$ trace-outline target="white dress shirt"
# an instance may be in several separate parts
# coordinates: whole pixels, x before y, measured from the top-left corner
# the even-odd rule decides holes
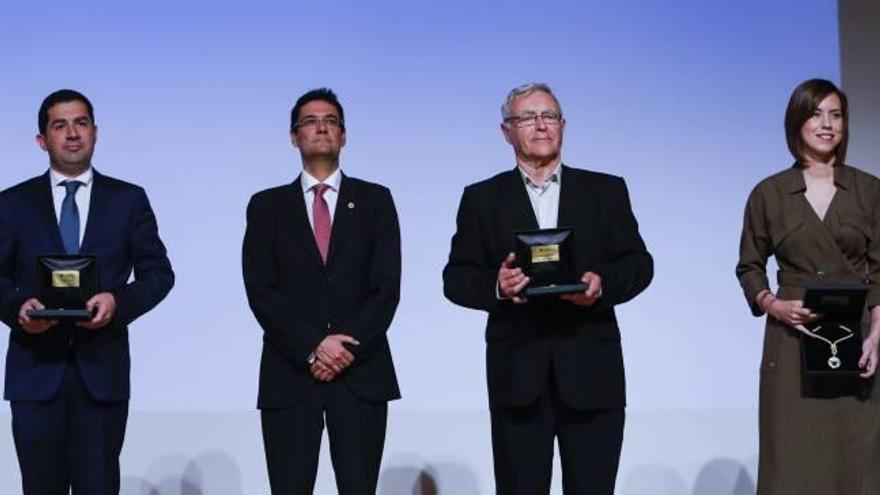
[[[341,172],[338,167],[323,183],[331,187],[324,192],[323,196],[327,203],[330,215],[331,225],[334,218],[341,180]],[[323,182],[313,177],[303,169],[301,176],[301,184],[304,196],[308,219],[313,231],[314,229],[314,222],[312,208],[315,194],[311,187]]]
[[[77,206],[79,218],[79,243],[82,244],[88,218],[90,205],[91,187],[93,179],[93,172],[91,166],[87,170],[78,176],[73,178],[65,176],[50,168],[49,173],[54,206],[57,221],[60,222],[61,209],[63,201],[67,193],[65,186],[60,183],[71,180],[82,182],[76,191],[74,198]]]
[[[545,181],[543,185],[537,185],[523,169],[519,168],[521,174],[530,200],[531,205],[540,229],[557,228],[562,169],[559,161],[552,173]]]

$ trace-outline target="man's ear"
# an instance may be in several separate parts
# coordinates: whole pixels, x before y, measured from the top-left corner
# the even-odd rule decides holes
[[[510,129],[504,124],[506,123],[501,123],[500,126],[505,139],[508,144],[512,144],[511,139],[509,135]]]

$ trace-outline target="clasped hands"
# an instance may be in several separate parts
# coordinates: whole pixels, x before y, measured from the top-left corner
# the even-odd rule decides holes
[[[523,273],[522,268],[514,267],[515,255],[512,251],[502,262],[497,279],[498,292],[501,297],[510,299],[517,304],[527,303],[527,298],[519,294],[526,287],[531,279]],[[589,286],[587,291],[560,295],[559,298],[580,306],[592,306],[602,294],[602,280],[598,274],[589,271],[582,274],[581,281]]]
[[[315,349],[315,359],[310,366],[310,371],[315,379],[325,382],[330,382],[339,375],[354,362],[355,357],[343,344],[359,345],[359,341],[348,335],[342,334],[331,334],[324,338]]]
[[[110,293],[105,292],[94,295],[86,303],[86,308],[93,316],[92,320],[76,322],[76,326],[94,330],[105,327],[114,318],[116,307],[115,297]],[[44,333],[57,324],[58,320],[34,319],[27,315],[28,310],[41,310],[46,308],[37,298],[30,298],[22,304],[18,316],[18,322],[27,333],[34,334]]]

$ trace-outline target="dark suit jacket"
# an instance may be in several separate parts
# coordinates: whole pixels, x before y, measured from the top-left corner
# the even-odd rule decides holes
[[[311,375],[307,358],[328,333],[343,333],[355,337],[361,344],[350,348],[356,360],[340,377],[361,399],[386,402],[400,397],[386,332],[390,325],[399,300],[400,280],[400,242],[398,220],[390,192],[387,188],[343,175],[333,221],[327,265],[322,262],[309,221],[300,181],[259,192],[251,198],[247,211],[247,226],[243,246],[243,277],[250,306],[264,331],[258,403],[259,408],[292,407],[311,394],[317,382]]]
[[[517,168],[467,187],[461,200],[449,260],[443,272],[445,296],[455,304],[489,312],[486,330],[487,350],[487,372],[490,407],[497,408],[526,405],[534,401],[546,386],[551,367],[561,397],[570,406],[581,410],[625,407],[624,372],[619,331],[613,307],[632,298],[646,288],[653,276],[653,262],[639,234],[624,181],[617,177],[563,166],[557,225],[575,229],[577,276],[591,270],[602,277],[603,295],[593,307],[584,308],[556,298],[532,299],[522,306],[496,297],[497,274],[502,261],[514,248],[514,232],[539,228],[520,174]]]
[[[91,395],[98,400],[127,400],[130,396],[128,325],[161,301],[174,285],[174,275],[163,244],[158,235],[157,223],[144,190],[137,186],[94,172],[89,211],[80,253],[97,255],[98,273],[98,292],[111,292],[115,297],[117,306],[114,318],[107,327],[97,330],[82,329],[71,325],[59,325],[42,334],[27,334],[17,323],[19,308],[29,298],[38,297],[36,261],[38,255],[64,253],[52,197],[49,173],[33,178],[0,193],[0,318],[11,330],[6,362],[5,399],[15,401],[36,401],[49,399],[59,391],[66,365],[72,356]],[[135,281],[128,282],[133,270]]]

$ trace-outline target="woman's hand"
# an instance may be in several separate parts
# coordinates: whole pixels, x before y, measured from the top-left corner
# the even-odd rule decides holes
[[[864,378],[868,378],[874,375],[876,371],[878,362],[878,345],[880,345],[880,306],[875,306],[870,310],[871,317],[870,332],[867,338],[863,341],[862,348],[862,355],[858,366],[865,371],[859,375]]]
[[[786,300],[780,299],[768,292],[764,292],[758,296],[759,304],[766,313],[777,320],[782,322],[813,338],[816,337],[804,326],[819,319],[822,316],[813,312],[809,309],[803,307],[803,301],[799,300]]]
[[[862,355],[859,361],[859,367],[865,371],[859,375],[863,378],[870,378],[876,371],[878,360],[878,343],[880,343],[880,332],[872,331],[868,338],[863,341],[862,350]]]

